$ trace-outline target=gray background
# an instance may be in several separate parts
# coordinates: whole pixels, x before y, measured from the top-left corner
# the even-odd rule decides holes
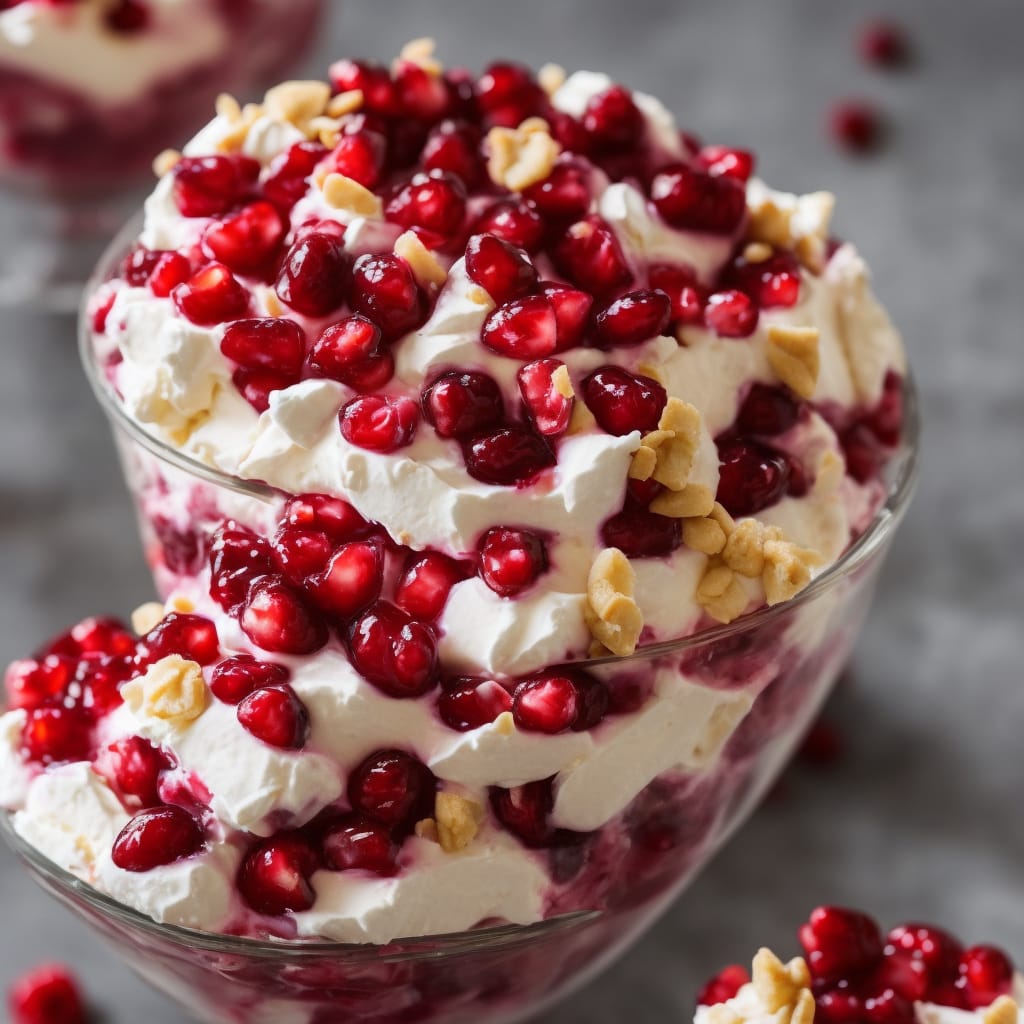
[[[685,124],[711,140],[751,145],[769,182],[795,190],[829,187],[840,195],[837,232],[856,239],[874,267],[878,289],[904,331],[923,394],[927,429],[922,486],[887,570],[848,685],[831,706],[850,738],[846,760],[829,772],[799,768],[652,932],[604,977],[544,1019],[569,1024],[687,1021],[697,984],[721,964],[748,957],[760,942],[794,952],[794,930],[810,908],[823,900],[865,906],[891,922],[909,917],[939,919],[971,939],[991,938],[1024,956],[1024,817],[1022,805],[1024,526],[1024,204],[1021,200],[1024,10],[1015,2],[921,0],[893,5],[910,31],[920,59],[906,72],[888,74],[860,67],[853,48],[856,26],[885,5],[811,0],[717,0],[700,4],[652,0],[521,0],[517,3],[347,0],[338,4],[311,70],[340,52],[390,58],[409,37],[435,34],[447,61],[479,67],[497,55],[600,69],[664,98]],[[108,434],[75,363],[71,322],[6,312],[0,319],[0,656],[19,657],[45,636],[91,611],[127,612],[150,594]],[[59,908],[34,889],[6,851],[0,853],[0,987],[42,957],[67,958],[81,973],[89,990],[117,1021],[167,1024],[181,1019],[174,1008],[139,984]],[[833,97],[856,94],[876,99],[891,117],[891,137],[883,153],[861,161],[836,152],[822,132],[823,110]]]

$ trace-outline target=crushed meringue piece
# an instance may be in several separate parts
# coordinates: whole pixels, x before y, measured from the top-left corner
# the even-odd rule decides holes
[[[738,523],[730,534],[722,554],[722,558],[725,564],[736,573],[749,578],[758,578],[765,570],[765,544],[772,540],[781,540],[783,536],[782,531],[777,527],[767,525],[751,517]]]
[[[331,207],[349,212],[356,216],[373,217],[381,217],[383,210],[381,199],[358,182],[339,173],[332,172],[325,178],[321,187],[325,200]]]
[[[644,482],[652,477],[657,464],[657,454],[653,448],[642,442],[640,448],[633,454],[628,473],[629,478]]]
[[[232,95],[228,93],[222,93],[217,96],[215,103],[215,110],[217,115],[225,118],[230,122],[236,122],[242,118],[242,108],[237,99]]]
[[[748,602],[748,595],[740,582],[738,574],[715,557],[708,561],[708,567],[696,590],[696,601],[711,617],[724,624],[728,623],[739,617],[746,609]]]
[[[563,364],[556,369],[552,375],[551,382],[557,394],[566,399],[574,399],[576,396],[567,365]]]
[[[179,655],[169,655],[152,664],[144,674],[124,684],[121,693],[126,703],[135,716],[157,718],[180,726],[196,720],[208,706],[209,692],[198,663],[184,659]]]
[[[643,626],[642,614],[634,598],[635,586],[635,573],[626,556],[618,548],[606,548],[598,554],[592,565],[588,580],[585,618],[594,638],[615,654],[622,656],[635,652]]]
[[[550,136],[548,123],[538,116],[526,119],[517,129],[493,127],[487,135],[489,154],[487,166],[491,181],[512,191],[520,192],[532,185],[544,180],[549,176],[560,152],[560,145]]]
[[[747,237],[750,241],[764,242],[774,247],[794,250],[803,264],[816,273],[820,272],[824,265],[831,218],[835,205],[835,198],[830,192],[822,191],[801,195],[771,191],[760,181],[752,180],[748,186],[748,213]]]
[[[805,588],[811,582],[811,569],[823,563],[822,557],[816,552],[801,548],[791,542],[772,538],[764,543],[763,551],[765,563],[762,578],[767,603],[771,606],[789,600]]]
[[[160,152],[154,159],[152,165],[154,173],[157,177],[162,177],[171,172],[175,168],[182,158],[182,152],[169,148]]]
[[[682,536],[683,542],[688,548],[710,556],[720,554],[726,546],[728,537],[720,524],[710,517],[698,517],[684,520],[682,526]]]
[[[1019,1011],[1017,1003],[1010,996],[1002,995],[983,1012],[982,1019],[982,1024],[1017,1024],[1019,1017]]]
[[[414,64],[432,76],[437,77],[443,73],[445,67],[435,58],[436,42],[432,37],[422,37],[410,41],[404,45],[395,64],[396,68],[401,62]]]
[[[314,80],[294,80],[284,82],[268,90],[264,98],[265,113],[276,119],[283,120],[302,128],[313,118],[323,114],[331,97],[331,87],[325,82]]]
[[[566,68],[556,63],[547,63],[541,67],[538,73],[538,82],[549,96],[553,96],[565,82],[567,77]]]
[[[809,399],[814,395],[820,370],[819,329],[814,327],[770,325],[768,329],[767,355],[770,366],[781,381],[802,398]]]
[[[132,628],[137,635],[142,636],[150,632],[166,615],[164,605],[159,602],[148,602],[139,606],[131,613],[130,620]]]
[[[445,852],[452,853],[465,849],[475,837],[484,816],[484,811],[480,804],[454,793],[443,790],[437,793],[435,804],[435,820],[439,843]]]
[[[769,259],[773,253],[773,248],[765,242],[750,242],[744,248],[742,254],[743,259],[748,263],[760,263]]]
[[[412,231],[406,231],[395,241],[394,252],[408,263],[417,282],[425,289],[429,291],[440,288],[447,280],[447,272],[434,253],[427,248],[416,233]]]
[[[327,116],[338,119],[348,114],[357,112],[363,105],[365,98],[362,89],[353,89],[336,94],[329,99],[325,109]]]
[[[697,518],[709,515],[715,503],[715,493],[704,484],[691,483],[676,491],[670,490],[658,495],[649,505],[651,512],[673,518]]]

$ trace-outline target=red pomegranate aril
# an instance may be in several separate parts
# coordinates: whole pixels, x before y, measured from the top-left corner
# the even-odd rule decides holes
[[[858,50],[863,61],[868,64],[884,68],[893,68],[907,64],[910,56],[910,46],[905,32],[901,26],[891,21],[879,19],[868,22],[862,27],[858,39]]]
[[[320,649],[327,640],[327,631],[319,616],[309,608],[302,595],[279,576],[263,576],[252,582],[238,622],[248,638],[264,650],[289,654],[308,654]]]
[[[338,173],[357,182],[371,191],[379,182],[386,158],[386,138],[373,130],[357,130],[343,133],[324,161],[324,168],[329,172]]]
[[[840,440],[843,450],[848,474],[858,483],[865,484],[875,477],[885,457],[883,448],[876,435],[865,422],[859,421],[854,423],[841,433]]]
[[[443,721],[452,728],[461,731],[467,731],[492,723],[501,714],[512,710],[512,697],[506,689],[494,680],[460,679],[447,686],[438,698],[438,711]]]
[[[727,1001],[735,997],[742,986],[750,982],[750,975],[746,968],[741,965],[733,964],[724,968],[701,988],[696,1001],[696,1006],[713,1006]]]
[[[917,923],[907,923],[892,929],[887,936],[886,956],[893,950],[901,950],[912,954],[924,963],[932,982],[955,979],[958,974],[960,959],[964,951],[962,944],[948,932],[933,925]]]
[[[621,86],[616,85],[590,99],[583,116],[583,125],[601,151],[633,147],[642,139],[646,126],[645,118],[633,100],[631,93]]]
[[[549,567],[544,541],[537,535],[525,530],[506,527],[494,527],[486,532],[479,545],[480,575],[489,588],[501,597],[513,597],[532,585]]]
[[[210,679],[210,689],[219,700],[235,706],[255,691],[263,688],[282,685],[290,681],[290,672],[285,666],[270,662],[260,661],[249,655],[242,654],[230,657],[214,667]]]
[[[580,345],[583,341],[585,331],[589,323],[593,298],[587,293],[556,282],[542,282],[540,292],[550,302],[555,313],[557,342],[555,352],[561,352]]]
[[[115,865],[123,870],[140,873],[173,863],[193,855],[201,849],[204,843],[202,827],[192,814],[178,806],[165,806],[140,812],[128,822],[115,841],[112,850],[112,859]]]
[[[883,126],[881,116],[876,107],[867,101],[855,100],[843,100],[833,104],[828,113],[828,130],[834,141],[845,150],[856,153],[865,153],[877,148],[881,140]]]
[[[547,106],[546,94],[536,81],[530,69],[510,62],[498,62],[489,66],[479,78],[477,84],[477,99],[480,109],[485,113],[487,124],[513,128],[529,117],[543,112]]]
[[[463,452],[467,471],[473,478],[485,483],[501,486],[523,485],[529,482],[543,470],[555,464],[555,455],[545,441],[533,432],[519,426],[509,426],[492,433],[480,435],[464,445]]]
[[[658,290],[639,290],[622,295],[597,315],[595,324],[597,336],[603,348],[634,346],[664,334],[671,317],[671,304],[667,294]]]
[[[436,120],[449,112],[449,95],[446,81],[440,76],[433,74],[414,62],[399,59],[393,75],[398,104],[406,118],[428,121]]]
[[[563,152],[582,155],[590,152],[593,147],[593,140],[584,127],[581,121],[569,114],[558,110],[552,109],[544,113],[548,122],[551,135],[559,144]],[[580,216],[587,211],[584,209],[575,216]]]
[[[397,869],[396,861],[397,849],[388,829],[381,824],[353,815],[343,819],[329,829],[323,838],[323,856],[327,867],[333,871],[360,870],[383,876],[393,875]]]
[[[171,766],[169,759],[147,739],[139,736],[133,736],[119,740],[108,747],[97,760],[97,768],[108,777],[126,805],[137,809],[153,807],[160,803],[159,782],[161,773]]]
[[[415,279],[407,263],[399,257],[392,255],[374,255],[366,254],[357,260],[353,269],[349,300],[354,312],[361,314],[379,326],[386,341],[393,341],[420,324],[424,312],[423,300]]]
[[[334,549],[334,545],[329,537],[322,531],[285,526],[278,529],[272,544],[277,565],[288,581],[297,586],[301,586],[306,578],[323,570]]]
[[[591,204],[590,172],[583,163],[572,162],[562,162],[555,165],[547,179],[529,187],[523,194],[546,218],[557,221],[575,221],[585,216]]]
[[[913,1002],[926,998],[929,988],[929,977],[926,964],[910,952],[902,950],[887,950],[879,964],[859,985],[862,992],[877,997],[890,990],[902,998]]]
[[[816,1019],[820,1018],[828,1024],[862,1024],[864,1009],[860,995],[846,988],[838,988],[833,990],[822,992],[816,996],[817,1008]]]
[[[307,191],[308,184],[307,180],[328,151],[325,147],[318,142],[305,141],[296,143],[274,159],[270,166],[267,178],[262,182],[264,196],[285,212],[289,211]]]
[[[512,789],[492,787],[489,792],[491,807],[498,820],[504,828],[529,847],[543,847],[550,839],[553,831],[547,819],[554,804],[551,779],[534,781]]]
[[[704,319],[708,327],[722,337],[737,338],[748,337],[756,328],[760,312],[746,293],[735,289],[711,293],[704,310]]]
[[[100,296],[98,300],[94,297],[89,303],[88,315],[93,333],[98,334],[105,333],[110,312],[118,294],[111,291],[106,297]]]
[[[215,217],[221,215],[245,195],[258,179],[260,166],[258,162],[246,156],[224,156],[184,157],[174,167],[173,195],[179,211],[184,217]]]
[[[388,695],[399,698],[420,696],[435,685],[437,676],[437,640],[429,626],[412,618],[408,613],[386,601],[376,601],[354,624],[350,633],[350,648],[353,664],[362,675]]]
[[[900,995],[890,988],[879,994],[864,998],[862,1002],[863,1008],[863,1020],[868,1024],[916,1024],[917,1019],[912,1001]]]
[[[8,706],[12,709],[32,709],[38,707],[61,694],[74,675],[75,663],[71,658],[62,655],[50,654],[40,659],[24,659],[15,661],[6,668],[4,679]]]
[[[211,545],[209,559],[211,578],[211,595],[224,610],[232,613],[245,600],[250,582],[257,576],[273,572],[274,562],[269,543],[255,533],[234,523],[229,523],[215,534]]]
[[[282,301],[301,314],[312,317],[322,317],[337,309],[344,300],[349,283],[350,271],[350,258],[337,237],[322,231],[307,233],[294,243],[285,255],[275,286],[277,294]]]
[[[835,983],[856,977],[874,968],[882,958],[883,950],[882,937],[877,925],[870,917],[857,911],[831,906],[821,906],[812,911],[808,922],[800,927],[799,936],[812,976],[823,984]]]
[[[465,189],[460,178],[443,171],[416,174],[387,204],[385,210],[388,219],[408,229],[419,228],[443,237],[451,237],[461,228],[466,213],[466,202]]]
[[[753,441],[727,441],[719,445],[720,472],[717,499],[733,516],[749,516],[773,505],[785,494],[789,478],[789,464],[784,455],[766,446]]]
[[[221,342],[221,352],[236,363],[248,369],[268,370],[285,377],[299,377],[305,355],[305,335],[302,329],[295,321],[285,318],[239,320],[227,326]]]
[[[484,165],[480,151],[480,133],[476,126],[466,122],[445,121],[432,131],[424,147],[421,158],[425,170],[446,172],[459,178],[467,189],[475,188],[484,178]]]
[[[502,392],[496,382],[485,373],[450,371],[439,377],[424,391],[421,404],[425,418],[442,438],[466,438],[500,424],[505,416]]]
[[[651,185],[651,197],[662,218],[670,225],[680,229],[727,235],[731,234],[739,227],[746,210],[746,193],[742,183],[727,175],[713,175],[682,164],[661,170],[654,178]]]
[[[702,148],[696,158],[696,164],[703,171],[712,176],[725,176],[744,183],[751,177],[755,164],[755,156],[748,151],[719,145],[710,145]]]
[[[1014,966],[1007,954],[997,947],[990,945],[976,945],[965,950],[960,958],[959,969],[963,984],[965,998],[968,1006],[973,1009],[980,1009],[988,1006],[1000,996],[1009,994],[1013,986]]]
[[[335,62],[329,69],[329,79],[336,92],[361,91],[366,109],[378,114],[393,115],[398,113],[398,108],[394,85],[390,72],[386,67],[370,62],[358,62],[346,59]]]
[[[286,505],[282,517],[282,522],[299,528],[319,530],[325,533],[337,544],[364,534],[368,527],[366,520],[345,500],[325,494],[306,494],[291,498]]]
[[[258,913],[276,916],[291,912],[301,912],[313,908],[316,895],[309,880],[318,865],[318,856],[303,838],[295,835],[281,834],[261,842],[247,854],[240,868],[237,880],[239,891],[247,905]]]
[[[252,407],[259,414],[265,413],[270,406],[270,396],[275,392],[287,388],[296,382],[294,377],[265,370],[253,370],[239,367],[232,374],[232,382],[236,390]]]
[[[80,652],[84,654],[97,654],[126,655],[134,652],[135,641],[132,635],[120,620],[112,617],[101,617],[93,616],[85,619],[73,626],[70,631],[71,638],[77,645]]]
[[[469,278],[486,290],[496,303],[500,304],[525,295],[530,292],[537,282],[538,277],[536,269],[524,251],[492,235],[473,235],[466,248],[466,268]]]
[[[395,587],[395,603],[414,618],[423,621],[431,621],[437,618],[443,610],[453,586],[467,577],[464,566],[452,559],[437,552],[428,551],[412,557]]]
[[[694,273],[691,268],[661,264],[652,266],[649,271],[649,282],[651,287],[665,293],[669,298],[671,306],[671,318],[673,322],[685,325],[703,325],[707,292],[697,281]]]
[[[141,287],[147,284],[152,271],[161,257],[165,254],[167,250],[150,250],[140,245],[134,248],[122,261],[120,269],[120,275],[128,285],[135,287]]]
[[[171,295],[178,310],[190,321],[199,326],[211,326],[243,316],[249,307],[249,296],[246,290],[234,277],[228,267],[220,263],[211,263],[196,273],[186,282],[175,287]]]
[[[668,398],[664,388],[651,378],[632,374],[620,367],[606,366],[592,373],[583,383],[584,400],[603,431],[616,436],[622,436],[638,429],[642,434],[656,429]]]
[[[29,711],[22,733],[22,747],[28,760],[44,764],[50,764],[86,760],[91,753],[91,722],[82,709],[57,706],[42,706]]]
[[[67,968],[59,964],[47,964],[35,968],[15,981],[9,992],[8,1005],[11,1015],[11,1024],[87,1024],[87,1013],[77,983]]]
[[[525,730],[553,734],[572,729],[577,731],[592,728],[602,719],[608,708],[608,691],[602,682],[580,671],[547,671],[522,682],[516,687],[513,700],[513,717],[518,727]]]
[[[332,556],[321,574],[309,580],[307,586],[310,595],[322,611],[335,618],[348,619],[365,608],[379,597],[383,582],[383,554],[379,543],[364,540],[350,542],[339,547]]]
[[[384,377],[381,386],[393,375],[394,363],[390,353],[383,349],[381,330],[372,322],[361,315],[353,315],[325,328],[310,353],[309,362],[315,372],[348,385],[367,383],[366,375]]]
[[[242,208],[210,226],[203,235],[203,249],[208,256],[223,263],[237,274],[256,274],[266,269],[277,253],[286,234],[286,225],[276,207],[267,201],[258,201]]]
[[[630,283],[632,275],[619,242],[610,226],[598,216],[590,216],[571,225],[551,249],[550,254],[558,270],[575,285],[598,296]]]
[[[212,621],[202,616],[188,613],[170,612],[148,633],[139,642],[139,661],[148,664],[170,655],[178,655],[204,666],[218,659],[220,648],[216,627]]]
[[[790,307],[799,302],[801,279],[800,265],[793,254],[787,251],[778,251],[767,259],[759,262],[749,262],[742,257],[737,259],[726,275],[728,282],[743,291],[761,308]]]
[[[681,526],[679,520],[654,513],[644,508],[623,510],[604,522],[601,532],[602,542],[605,546],[618,548],[629,558],[660,557],[666,556],[678,548],[681,542]]]
[[[773,437],[785,433],[795,426],[799,418],[800,408],[797,402],[783,389],[758,382],[751,386],[740,407],[736,420],[736,429],[743,434]]]
[[[433,774],[420,760],[401,750],[382,750],[371,754],[352,771],[349,777],[347,791],[350,805],[354,811],[378,822],[393,830],[409,830],[419,819],[432,816],[436,784]]]
[[[874,410],[865,417],[864,422],[880,441],[886,446],[893,447],[899,444],[902,434],[904,414],[904,379],[894,371],[889,371],[885,378],[882,397]]]
[[[550,358],[535,361],[522,366],[517,375],[520,393],[529,417],[538,433],[546,437],[554,437],[562,434],[568,429],[575,401],[568,377],[564,378],[570,392],[567,396],[554,379],[556,373],[566,365],[559,360]]]
[[[285,684],[257,689],[242,700],[237,707],[238,721],[248,732],[268,745],[282,749],[301,749],[308,739],[309,727],[309,716],[306,707],[289,686]]]
[[[164,298],[169,297],[176,287],[188,281],[192,273],[192,266],[190,260],[183,254],[176,252],[167,252],[162,255],[154,267],[148,282],[149,289],[157,297]]]
[[[473,232],[493,235],[532,254],[540,248],[546,233],[545,223],[532,204],[522,198],[508,198],[497,201],[481,213],[473,225]]]
[[[542,296],[534,295],[510,301],[494,310],[486,320],[481,331],[481,341],[488,348],[502,355],[522,359],[539,359],[551,354],[557,349],[557,322],[552,304]]]
[[[364,395],[348,401],[339,414],[341,432],[346,441],[358,447],[381,453],[391,453],[412,443],[419,420],[419,408],[413,400],[403,397],[394,398],[378,395]]]

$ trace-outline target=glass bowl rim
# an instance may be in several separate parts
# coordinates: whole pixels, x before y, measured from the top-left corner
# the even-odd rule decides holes
[[[918,395],[913,375],[908,370],[904,377],[903,437],[888,465],[889,480],[885,500],[863,532],[838,559],[793,598],[773,606],[766,605],[727,624],[710,627],[688,635],[639,646],[634,653],[573,660],[573,664],[589,666],[626,663],[699,647],[764,625],[815,599],[837,582],[853,573],[884,545],[904,517],[916,487],[919,467],[920,422]],[[140,211],[129,220],[106,248],[83,292],[79,315],[78,351],[88,382],[111,425],[157,458],[183,472],[217,486],[267,503],[288,493],[262,482],[233,476],[193,459],[150,433],[130,416],[95,359],[89,305],[97,289],[111,278],[113,269],[138,239],[143,217]]]

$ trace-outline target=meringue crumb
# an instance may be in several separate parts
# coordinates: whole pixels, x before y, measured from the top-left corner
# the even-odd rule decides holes
[[[708,486],[697,483],[691,483],[677,491],[670,491],[657,495],[649,506],[652,512],[672,518],[681,518],[686,519],[703,517],[710,514],[715,504],[715,495]]]
[[[338,120],[328,116],[320,115],[311,119],[306,125],[306,131],[308,136],[317,140],[328,149],[333,149],[338,143],[341,137],[341,126]]]
[[[568,368],[565,364],[561,364],[554,372],[551,378],[551,382],[557,394],[566,399],[574,399],[576,396],[572,383]]]
[[[615,654],[622,656],[632,654],[636,649],[643,626],[642,614],[634,598],[635,584],[635,573],[626,556],[618,548],[606,548],[598,554],[591,567],[588,580],[587,601],[584,611],[592,636]]]
[[[823,270],[831,217],[836,203],[832,193],[821,191],[799,196],[780,194],[765,197],[750,207],[746,235],[749,241],[766,243],[774,247],[793,250],[805,267],[817,273]]]
[[[652,477],[672,491],[681,491],[686,487],[695,459],[699,445],[702,420],[696,407],[677,398],[669,398],[659,422],[659,432],[670,432],[671,436],[656,446],[657,464]]]
[[[833,495],[839,490],[845,475],[845,465],[843,457],[836,451],[832,449],[826,449],[822,454],[818,462],[814,477],[813,490],[815,495],[826,497]]]
[[[132,628],[138,636],[142,636],[150,632],[166,615],[164,605],[159,602],[148,602],[139,606],[131,613],[130,620]]]
[[[437,77],[443,73],[444,67],[434,56],[436,41],[430,37],[422,37],[410,41],[401,49],[396,65],[401,62],[413,63],[432,76]]]
[[[657,462],[656,452],[645,444],[641,444],[640,448],[633,454],[628,472],[629,478],[640,481],[645,481],[651,478]]]
[[[219,152],[236,152],[242,148],[254,123],[264,114],[263,106],[249,103],[242,108],[238,117],[229,119],[232,126],[231,130],[227,132],[217,141],[216,148]]]
[[[180,151],[174,149],[168,148],[159,153],[154,159],[152,165],[154,174],[158,177],[162,177],[171,172],[182,159],[182,155]]]
[[[790,1024],[813,1024],[815,1017],[816,1005],[813,994],[809,988],[803,988],[792,1011]]]
[[[773,253],[772,247],[766,243],[762,242],[752,242],[747,244],[742,253],[743,259],[748,263],[762,263],[769,259]]]
[[[417,837],[431,842],[438,843],[439,839],[437,826],[434,818],[426,818],[416,823],[414,827],[414,833]]]
[[[748,603],[747,594],[734,571],[716,559],[709,559],[708,567],[696,590],[696,601],[711,617],[724,624],[731,622],[742,614]]]
[[[355,215],[367,217],[381,217],[383,210],[381,198],[356,181],[334,171],[326,176],[321,187],[326,202],[333,208],[348,211]]]
[[[744,520],[737,524],[729,536],[722,553],[723,562],[736,573],[749,578],[756,578],[763,573],[765,566],[765,545],[769,540],[782,540],[782,531],[776,527],[768,526],[752,518]]]
[[[560,152],[560,146],[550,135],[547,122],[540,118],[533,117],[526,120],[516,129],[493,127],[487,135],[489,156],[487,165],[490,178],[494,183],[511,191],[520,192],[532,185],[545,180],[550,174]]]
[[[170,599],[168,603],[171,610],[177,612],[187,614],[195,611],[196,606],[193,600],[183,595],[175,595]]]
[[[267,114],[278,119],[287,121],[299,127],[303,127],[313,118],[323,114],[331,97],[331,89],[327,83],[314,80],[293,80],[284,82],[272,88],[265,94],[264,103]]]
[[[566,68],[556,63],[547,63],[540,68],[537,76],[539,84],[550,97],[561,88],[567,77]]]
[[[596,420],[589,408],[583,401],[575,403],[570,417],[570,421],[567,433],[573,435],[591,431],[596,424]]]
[[[447,272],[434,253],[427,249],[417,234],[412,231],[406,231],[395,241],[394,252],[408,263],[417,282],[428,291],[434,288],[440,288],[447,280]]]
[[[499,714],[494,721],[495,730],[500,735],[509,736],[516,732],[513,714],[509,711],[506,711]]]
[[[487,307],[493,307],[494,303],[489,294],[484,289],[477,285],[473,285],[466,293],[466,298],[475,305]]]
[[[186,725],[200,716],[206,709],[209,693],[199,664],[176,655],[169,655],[152,664],[143,675],[124,684],[120,692],[134,715],[160,719],[179,726]]]
[[[682,525],[682,536],[683,542],[688,548],[707,555],[716,555],[722,552],[726,545],[727,541],[726,533],[719,524],[709,517],[685,519]]]
[[[445,853],[454,853],[465,849],[475,838],[484,815],[482,806],[455,793],[439,791],[435,801],[435,819],[439,842]]]
[[[769,1014],[773,1014],[786,1007],[794,1007],[800,995],[800,988],[790,975],[786,967],[777,956],[768,949],[762,947],[754,957],[752,966],[751,983],[763,1006]]]
[[[800,593],[811,581],[811,569],[815,566],[822,564],[823,559],[817,552],[807,549],[803,549],[790,542],[778,539],[772,539],[765,542],[763,549],[765,564],[762,574],[762,581],[768,606],[775,605],[788,600]]]
[[[767,355],[769,364],[779,379],[800,397],[807,399],[812,398],[816,388],[820,368],[819,331],[816,327],[802,327],[771,325],[768,329]]]
[[[222,93],[217,96],[215,103],[215,110],[217,115],[223,117],[233,123],[242,119],[242,109],[237,99],[232,95],[228,93]]]
[[[736,526],[735,520],[733,518],[721,504],[716,501],[713,504],[711,510],[706,514],[720,525],[727,536],[729,536]]]
[[[363,106],[365,99],[363,91],[359,89],[352,89],[337,94],[331,97],[326,106],[325,111],[328,117],[337,119],[356,112]]]
[[[1002,995],[983,1012],[982,1020],[983,1024],[1017,1024],[1019,1017],[1018,1005],[1010,996]]]

